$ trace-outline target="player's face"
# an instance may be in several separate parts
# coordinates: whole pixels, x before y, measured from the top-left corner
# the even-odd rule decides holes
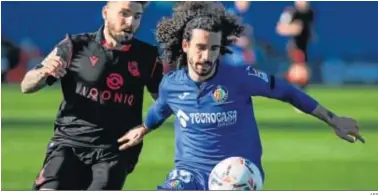
[[[198,75],[203,77],[209,75],[212,71],[216,65],[216,62],[219,56],[222,36],[221,32],[211,32],[200,29],[194,29],[192,32],[192,36],[190,41],[184,40],[182,44],[183,50],[187,55],[189,68]]]
[[[301,11],[305,11],[308,10],[309,6],[309,3],[306,1],[296,1],[295,4],[296,8]]]
[[[129,1],[116,1],[108,3],[104,8],[103,11],[103,16],[110,35],[118,42],[126,41],[131,39],[138,28],[140,24],[143,11],[143,7],[140,3]]]

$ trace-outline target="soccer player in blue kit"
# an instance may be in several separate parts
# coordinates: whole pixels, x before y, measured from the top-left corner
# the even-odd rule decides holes
[[[229,66],[218,63],[219,57],[227,52],[227,47],[230,43],[227,38],[233,35],[238,36],[244,28],[237,23],[236,17],[226,12],[222,4],[211,2],[187,2],[179,3],[175,9],[172,17],[163,19],[157,28],[157,38],[163,49],[163,56],[167,62],[178,64],[179,69],[166,74],[160,85],[159,98],[149,110],[146,119],[142,125],[131,130],[118,140],[121,144],[120,151],[135,145],[141,141],[146,134],[156,129],[171,115],[175,114],[175,168],[168,174],[167,179],[158,189],[167,190],[208,190],[208,178],[211,171],[218,162],[229,157],[238,156],[251,160],[263,172],[261,161],[262,153],[262,148],[258,128],[255,120],[251,96],[260,96],[279,100],[293,105],[304,112],[320,119],[332,127],[339,137],[353,143],[358,140],[365,142],[359,134],[359,129],[355,120],[350,118],[337,116],[322,106],[315,100],[300,90],[284,81],[249,66]]]

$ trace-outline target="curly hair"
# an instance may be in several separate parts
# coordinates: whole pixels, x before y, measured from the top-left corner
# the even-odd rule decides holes
[[[178,3],[173,10],[173,15],[169,18],[164,18],[158,23],[156,33],[156,38],[162,50],[162,58],[164,62],[170,65],[177,65],[181,66],[186,63],[186,55],[181,46],[182,40],[186,40],[190,41],[193,29],[200,29],[212,32],[222,32],[221,55],[231,52],[227,48],[232,42],[228,37],[235,36],[239,37],[244,28],[239,22],[238,17],[227,12],[221,3],[209,2],[187,1]]]

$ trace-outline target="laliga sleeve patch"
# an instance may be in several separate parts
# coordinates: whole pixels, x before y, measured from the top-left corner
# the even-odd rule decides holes
[[[268,83],[269,81],[268,74],[259,70],[256,69],[251,66],[248,66],[247,69],[247,74],[250,76],[254,76],[259,78]]]

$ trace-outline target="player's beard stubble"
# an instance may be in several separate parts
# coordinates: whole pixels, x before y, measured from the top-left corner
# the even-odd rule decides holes
[[[188,63],[190,67],[198,76],[205,77],[212,73],[214,71],[212,71],[215,67],[216,66],[216,62],[212,62],[208,61],[200,62],[195,63],[193,59],[189,58],[188,61]]]
[[[118,29],[117,28],[115,24],[110,21],[107,21],[106,24],[106,26],[111,37],[115,39],[117,43],[123,43],[128,41],[131,40],[134,34],[134,30],[133,27],[125,27]]]

